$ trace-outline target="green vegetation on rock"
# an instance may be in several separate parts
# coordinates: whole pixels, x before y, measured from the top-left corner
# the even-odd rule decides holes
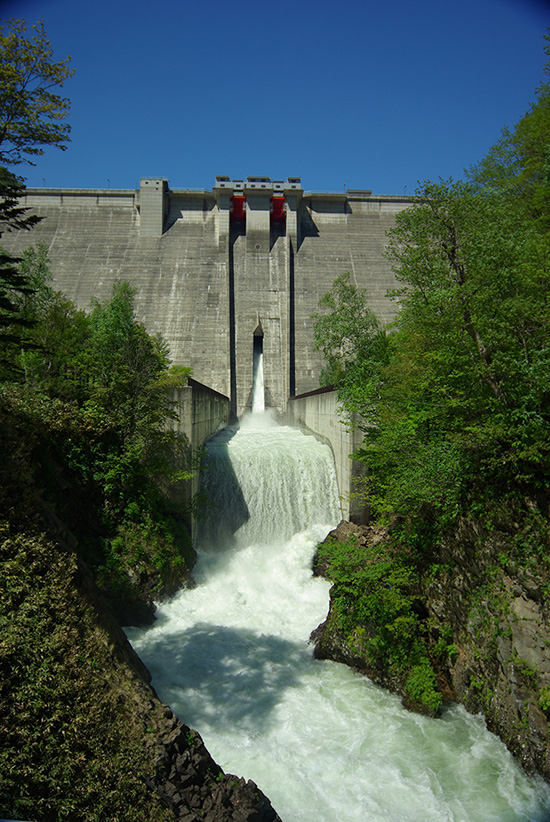
[[[326,566],[326,576],[334,583],[331,592],[331,607],[326,631],[336,631],[344,637],[351,653],[359,659],[374,680],[401,691],[408,705],[427,713],[436,714],[441,704],[442,698],[436,687],[436,680],[426,642],[431,625],[424,614],[412,563],[396,551],[389,540],[374,543],[368,540],[360,541],[353,533],[343,542],[330,538],[317,548],[316,562]]]
[[[141,775],[153,771],[154,765],[143,743],[147,723],[155,723],[154,714],[143,713],[150,701],[144,693],[140,710],[136,711],[136,678],[119,662],[118,668],[110,634],[102,624],[93,602],[82,593],[85,577],[74,554],[62,550],[37,531],[13,532],[4,524],[0,528],[0,593],[0,706],[2,718],[0,737],[0,814],[13,818],[48,820],[160,820],[169,818],[142,782]]]

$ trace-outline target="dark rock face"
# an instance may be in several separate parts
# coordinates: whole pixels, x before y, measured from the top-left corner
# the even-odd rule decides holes
[[[156,772],[154,776],[143,778],[148,787],[156,792],[161,802],[173,812],[175,819],[184,822],[281,822],[269,801],[254,783],[223,772],[208,753],[200,736],[182,723],[173,714],[167,706],[164,712],[166,718],[164,731],[157,744]]]
[[[506,533],[484,533],[472,523],[464,521],[455,533],[440,544],[440,571],[418,579],[418,590],[428,614],[442,629],[449,628],[456,651],[450,664],[437,668],[439,685],[444,697],[462,703],[471,712],[484,714],[489,729],[498,735],[528,771],[535,771],[550,780],[550,735],[548,725],[550,713],[550,611],[544,595],[546,581],[543,573],[508,564],[505,571],[494,559],[506,549]],[[331,625],[330,616],[312,633],[311,641],[315,643],[314,656],[342,662],[367,675],[374,681],[402,695],[399,682],[387,681],[367,665],[365,661]],[[378,529],[341,522],[326,538],[345,541],[352,532],[360,540],[379,540],[389,537]],[[313,574],[329,576],[329,567],[314,562]]]

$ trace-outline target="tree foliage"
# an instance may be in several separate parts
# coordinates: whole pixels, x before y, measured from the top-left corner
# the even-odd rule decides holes
[[[525,114],[514,128],[504,128],[500,138],[482,160],[470,169],[469,178],[481,192],[494,191],[515,197],[515,207],[519,211],[524,207],[531,217],[540,219],[547,228],[550,215],[549,185],[550,179],[550,84],[547,80],[538,87],[536,98]],[[545,53],[550,58],[550,35],[546,35]],[[550,59],[545,67],[545,74],[550,76]]]
[[[487,601],[499,587],[507,591],[503,576],[536,573],[542,588],[548,587],[549,567],[546,554],[550,489],[550,87],[547,82],[538,89],[537,99],[515,128],[508,130],[464,181],[424,182],[411,206],[398,214],[387,249],[399,285],[393,293],[397,316],[379,346],[383,332],[369,317],[368,296],[353,286],[347,276],[338,278],[320,305],[327,312],[315,318],[315,339],[348,418],[359,417],[365,438],[353,457],[365,464],[369,512],[387,528],[388,544],[386,552],[348,542],[320,547],[331,563],[328,574],[334,583],[329,628],[338,630],[338,641],[389,684],[397,674],[397,689],[414,703],[436,711],[441,698],[437,691],[453,652],[452,633],[458,626],[445,624],[425,604],[431,580],[453,571],[455,559],[460,568],[465,532],[486,537],[471,536],[481,569],[476,577],[477,593]],[[494,615],[491,631],[503,630]],[[470,592],[470,614],[475,613],[475,598]],[[466,614],[468,599],[459,608]]]
[[[67,469],[90,503],[101,539],[90,539],[85,526],[80,551],[119,610],[128,616],[142,594],[135,568],[140,567],[151,593],[181,581],[189,548],[185,527],[186,511],[176,512],[162,489],[189,475],[189,452],[185,440],[170,428],[173,389],[186,385],[188,368],[172,373],[166,345],[159,337],[151,337],[135,317],[134,292],[126,282],[116,283],[110,301],[94,301],[89,314],[79,310],[65,297],[51,288],[46,248],[40,246],[24,251],[19,269],[30,289],[17,296],[19,315],[28,322],[24,346],[12,346],[10,379],[5,379],[0,398],[0,422],[8,416],[17,423],[17,430],[31,430],[39,473],[54,460]],[[71,529],[80,530],[78,515],[64,497],[54,503]],[[48,486],[51,478],[42,478]]]
[[[21,310],[21,304],[32,295],[33,291],[28,279],[18,266],[19,259],[7,254],[0,246],[0,379],[13,374],[16,369],[17,355],[28,344],[25,338],[25,333],[33,323]]]
[[[42,20],[32,27],[33,36],[27,37],[27,25],[24,19],[13,19],[0,25],[0,232],[13,229],[30,229],[39,221],[40,217],[28,213],[28,209],[19,204],[25,187],[22,180],[6,168],[24,163],[33,164],[31,158],[43,154],[44,146],[50,145],[64,149],[69,138],[70,126],[65,121],[70,107],[69,100],[55,93],[74,72],[69,68],[69,58],[58,63],[53,61],[53,51],[47,38]],[[26,347],[23,330],[33,324],[32,320],[21,312],[21,305],[32,291],[32,285],[26,275],[25,266],[17,265],[20,261],[0,249],[0,374],[6,374],[14,360],[12,348]]]
[[[381,368],[386,364],[388,355],[388,339],[384,328],[368,305],[367,295],[350,282],[350,276],[347,272],[336,279],[330,292],[321,299],[320,306],[328,312],[314,315],[314,347],[322,352],[325,364],[320,380],[322,385],[338,384],[341,397],[345,402],[349,422],[355,421],[361,424],[372,424],[372,416],[376,411]]]
[[[37,224],[41,218],[36,215],[32,215],[28,214],[28,209],[20,205],[20,198],[24,194],[25,188],[24,183],[5,167],[0,166],[0,232],[5,229],[28,230]]]
[[[465,182],[443,181],[421,185],[412,206],[399,214],[390,234],[388,252],[400,287],[391,295],[398,305],[396,320],[384,346],[373,344],[379,332],[374,322],[365,324],[369,300],[344,278],[339,278],[321,305],[329,311],[315,322],[316,345],[322,349],[329,372],[337,378],[338,390],[346,411],[353,415],[361,404],[366,438],[357,456],[366,463],[371,481],[371,508],[381,514],[401,515],[408,523],[435,521],[442,527],[481,499],[535,497],[544,507],[550,481],[550,450],[548,439],[550,420],[550,282],[548,221],[550,200],[550,86],[542,84],[535,103],[513,130],[508,130]]]
[[[0,165],[18,165],[25,162],[33,164],[32,158],[44,153],[44,146],[50,145],[65,150],[71,127],[65,122],[70,106],[69,100],[56,93],[73,73],[69,66],[70,58],[54,63],[52,48],[47,38],[42,20],[32,26],[33,37],[26,37],[27,25],[23,19],[13,19],[0,26]]]
[[[402,287],[395,296],[400,300],[393,360],[385,373],[386,425],[393,427],[395,419],[407,419],[421,451],[428,443],[460,456],[460,475],[468,482],[478,480],[508,486],[545,482],[548,457],[546,439],[549,361],[549,337],[547,239],[535,221],[519,214],[509,194],[479,194],[463,183],[426,184],[416,205],[399,216],[391,238],[389,254],[394,261]]]

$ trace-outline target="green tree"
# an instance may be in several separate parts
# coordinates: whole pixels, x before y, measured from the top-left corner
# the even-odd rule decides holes
[[[21,362],[26,384],[31,385],[52,397],[58,397],[64,401],[73,400],[82,403],[88,398],[90,385],[90,357],[89,350],[91,334],[89,317],[60,292],[52,292],[48,296],[47,289],[45,294],[38,291],[39,309],[34,315],[34,323],[28,333],[29,340],[34,346],[21,353]],[[31,302],[36,297],[36,293],[31,296]]]
[[[4,367],[6,374],[12,377],[22,374],[21,365],[26,375],[33,361],[41,361],[36,356],[36,348],[41,345],[39,335],[32,331],[39,319],[43,320],[55,295],[50,285],[50,274],[47,253],[47,246],[41,242],[35,247],[29,246],[20,257],[14,258],[0,249],[0,336]]]
[[[30,229],[41,219],[18,204],[24,190],[23,182],[5,167],[27,163],[32,164],[32,157],[43,154],[44,146],[50,145],[65,149],[71,127],[65,122],[69,109],[69,101],[55,93],[73,73],[68,64],[69,58],[58,63],[53,61],[53,52],[41,21],[32,27],[34,36],[26,37],[27,27],[24,19],[11,20],[0,26],[0,232],[12,229]],[[5,375],[15,373],[17,351],[26,347],[25,332],[33,323],[22,310],[29,302],[33,289],[25,270],[25,263],[20,267],[20,260],[0,251],[0,368]]]
[[[117,422],[128,441],[141,437],[145,441],[149,438],[151,430],[161,426],[171,414],[171,405],[167,389],[170,387],[166,378],[170,362],[168,347],[159,335],[151,337],[135,317],[135,290],[126,282],[116,282],[113,287],[112,299],[106,303],[94,301],[91,313],[92,378],[93,382],[91,401],[100,403]],[[174,384],[186,384],[186,373],[182,382],[174,379]]]
[[[20,205],[20,198],[24,193],[25,187],[22,181],[4,167],[0,165],[0,225],[3,230],[18,229],[29,230],[39,222],[41,218],[36,215],[28,214],[28,209]]]
[[[32,325],[32,321],[24,315],[21,309],[22,302],[30,297],[33,292],[27,278],[18,268],[18,259],[11,256],[0,248],[0,380],[13,377],[17,370],[17,360],[22,347],[26,345],[25,333]]]
[[[524,207],[528,214],[541,220],[547,228],[550,216],[550,82],[546,81],[541,84],[537,91],[536,99],[514,128],[504,127],[500,138],[481,161],[470,169],[469,178],[479,190],[506,193],[515,197],[518,212]],[[550,58],[550,35],[546,35],[545,54]],[[545,68],[545,74],[550,76],[550,59]]]
[[[17,496],[11,468],[26,477],[31,475],[60,518],[79,541],[79,551],[122,619],[149,618],[152,592],[174,591],[181,583],[191,551],[184,506],[172,504],[168,493],[173,483],[195,474],[186,440],[170,428],[169,421],[173,414],[173,389],[186,385],[189,369],[171,370],[166,345],[158,337],[151,337],[135,317],[133,291],[127,283],[116,283],[110,301],[95,302],[89,315],[79,310],[63,295],[52,291],[48,283],[48,260],[42,247],[23,252],[24,275],[34,286],[21,313],[34,321],[27,335],[32,348],[18,352],[17,361],[23,364],[17,379],[5,384],[0,392],[0,425],[14,455],[4,468],[3,488],[6,505],[12,505]],[[68,473],[61,492],[55,478],[60,470]],[[86,499],[86,515],[81,511],[81,500]],[[24,468],[15,468],[17,454]]]
[[[373,312],[368,306],[367,294],[350,282],[350,276],[347,272],[336,279],[330,292],[321,299],[319,305],[325,312],[314,315],[314,342],[316,350],[321,350],[325,365],[320,378],[321,385],[337,385],[349,424],[372,425],[377,408],[378,390],[381,369],[388,362],[388,338],[385,330]]]
[[[43,316],[55,293],[51,285],[51,275],[48,257],[48,246],[40,241],[36,246],[30,246],[23,251],[19,263],[19,270],[22,276],[26,279],[29,286],[32,290],[32,295],[25,297],[22,307],[23,313],[30,319],[36,319]]]
[[[23,19],[12,19],[0,27],[0,165],[18,165],[25,162],[32,164],[32,158],[42,154],[45,146],[51,145],[65,150],[71,127],[65,122],[70,106],[69,100],[56,93],[73,73],[69,66],[70,57],[60,62],[54,62],[52,49],[41,21],[32,26],[33,37],[26,37],[27,25]]]
[[[550,422],[550,304],[549,238],[540,206],[549,184],[539,173],[540,163],[531,174],[536,181],[528,208],[512,186],[482,185],[477,181],[427,183],[419,189],[414,205],[399,214],[387,249],[400,285],[393,295],[398,304],[397,318],[382,357],[373,355],[373,332],[360,324],[366,297],[351,293],[348,280],[339,278],[323,302],[331,311],[316,327],[316,341],[333,373],[340,368],[338,391],[350,410],[349,396],[361,404],[366,438],[359,455],[368,466],[372,484],[372,506],[381,513],[400,513],[414,520],[446,522],[474,499],[493,494],[502,496],[541,493],[550,480],[550,454],[547,433]],[[513,134],[523,134],[524,123],[541,122],[535,105]],[[538,143],[550,142],[550,119],[545,128],[538,128]],[[516,178],[527,179],[526,163],[516,170]]]
[[[515,128],[507,131],[465,182],[442,181],[421,186],[411,207],[401,212],[389,237],[388,253],[400,287],[391,295],[399,307],[383,358],[372,360],[372,330],[361,325],[366,296],[348,292],[350,282],[340,277],[322,303],[330,312],[315,328],[316,341],[331,372],[337,376],[337,391],[349,411],[349,395],[363,403],[364,440],[354,457],[365,463],[371,513],[389,526],[386,556],[375,542],[370,552],[350,543],[328,547],[329,575],[334,581],[332,617],[344,645],[384,675],[398,673],[400,689],[414,702],[435,711],[440,703],[435,672],[453,651],[450,626],[438,625],[434,610],[425,608],[426,581],[435,578],[443,565],[453,566],[454,545],[467,552],[463,525],[471,525],[476,554],[476,582],[484,597],[502,583],[503,568],[513,575],[539,564],[541,587],[548,582],[548,564],[545,551],[550,493],[550,245],[550,87],[540,87],[537,100]]]

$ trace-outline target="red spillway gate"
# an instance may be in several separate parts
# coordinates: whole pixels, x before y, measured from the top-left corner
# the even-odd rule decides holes
[[[284,196],[275,196],[271,198],[271,220],[274,222],[279,222],[284,221],[286,217],[285,200]]]
[[[231,199],[232,206],[231,209],[231,220],[245,220],[245,213],[246,197],[243,195],[234,195]]]

